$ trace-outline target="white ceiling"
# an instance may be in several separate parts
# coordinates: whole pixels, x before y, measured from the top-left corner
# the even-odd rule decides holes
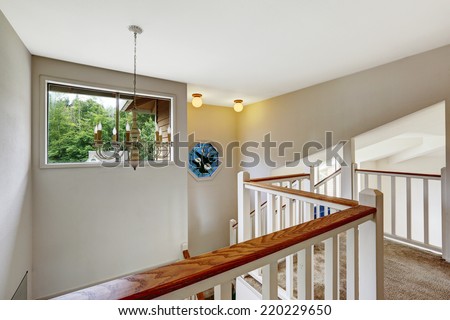
[[[145,31],[138,39],[138,73],[145,75],[189,83],[188,94],[195,92],[203,93],[205,103],[219,105],[231,105],[234,99],[241,98],[248,104],[363,70],[450,43],[450,0],[229,0],[225,1],[197,0],[38,0],[0,0],[0,8],[32,54],[128,72],[133,70],[133,44],[132,35],[127,28],[130,24],[140,25]]]

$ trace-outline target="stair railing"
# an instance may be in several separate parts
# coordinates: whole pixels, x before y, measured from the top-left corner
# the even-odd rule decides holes
[[[238,175],[238,220],[237,231],[238,243],[276,231],[313,220],[322,216],[328,216],[340,211],[356,206],[357,202],[350,200],[311,193],[309,192],[265,184],[250,178],[248,172],[240,172]],[[286,256],[286,291],[279,290],[284,298],[291,299],[293,295],[293,275],[294,269],[293,260],[294,256]],[[328,239],[325,243],[325,250],[329,252],[334,249],[337,250],[337,237],[334,239]],[[326,270],[328,270],[327,282],[333,281],[334,277],[328,273],[332,271],[330,259],[332,255],[326,259]],[[254,202],[255,212],[253,222],[249,213],[252,197]],[[249,274],[258,281],[261,273],[258,270],[254,270]],[[308,264],[306,255],[301,255],[299,258],[299,264]],[[260,202],[263,197],[267,199],[266,209],[263,212]],[[334,296],[332,292],[326,292],[326,297],[330,299]],[[284,210],[281,210],[281,203],[285,204]],[[274,207],[278,203],[278,208]],[[330,288],[330,284],[326,287]]]
[[[340,179],[341,175],[341,170],[340,168],[314,185],[313,187],[310,182],[315,180],[314,173],[315,175],[314,167],[310,167],[310,173],[301,173],[297,174],[273,176],[260,178],[254,178],[249,181],[252,182],[263,183],[298,190],[315,191],[313,192],[336,197],[340,197],[341,183]],[[275,214],[277,217],[281,217],[285,214],[286,202],[277,195],[275,198]],[[260,210],[261,222],[260,220],[262,230],[266,230],[266,218],[267,200],[263,198],[254,200],[261,200]],[[250,212],[250,217],[252,225],[252,230],[254,230],[255,217],[256,208]],[[233,225],[237,226],[237,222],[234,220]],[[230,240],[235,238],[230,235]],[[229,232],[237,232],[235,227],[235,230]],[[252,237],[256,236],[253,232]],[[280,228],[284,228],[283,224]],[[281,223],[284,223],[283,218]]]
[[[334,172],[318,182],[314,185],[314,189],[316,193],[337,197],[341,197],[341,185],[340,187],[341,181],[341,167]]]
[[[367,188],[374,188],[379,190],[385,194],[384,210],[385,216],[385,227],[384,232],[386,237],[440,253],[442,253],[442,232],[441,175],[435,174],[428,174],[359,169],[353,164],[353,181],[354,199],[357,199],[357,193],[361,190]]]

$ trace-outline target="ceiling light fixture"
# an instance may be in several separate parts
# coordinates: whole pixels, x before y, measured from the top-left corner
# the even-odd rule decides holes
[[[198,93],[193,93],[195,94],[192,94],[193,99],[192,100],[192,105],[196,108],[197,108],[201,107],[203,103],[202,98],[202,94]]]
[[[143,29],[136,25],[130,25],[127,29],[134,34],[134,61],[133,84],[133,105],[131,109],[132,115],[131,127],[127,121],[125,131],[126,131],[125,138],[123,142],[118,141],[119,134],[115,126],[112,132],[113,134],[111,145],[112,150],[104,150],[104,143],[102,139],[102,127],[101,123],[95,126],[94,134],[96,154],[99,159],[106,160],[114,160],[118,163],[124,152],[128,151],[128,159],[131,166],[135,171],[141,160],[141,155],[147,153],[153,155],[153,159],[157,159],[162,156],[163,159],[169,157],[170,149],[172,143],[170,142],[171,132],[170,125],[167,130],[168,134],[168,142],[162,142],[162,132],[161,128],[157,129],[155,133],[156,137],[154,142],[149,142],[148,147],[141,140],[141,131],[138,126],[137,119],[138,108],[137,107],[136,85],[137,79],[136,66],[137,56],[136,51],[137,35],[142,33]],[[118,113],[118,104],[117,111]]]
[[[240,112],[242,111],[244,107],[242,103],[244,101],[240,99],[236,99],[235,101],[234,99],[234,109],[236,112]]]
[[[126,141],[128,144],[128,150],[130,154],[130,163],[135,171],[139,163],[139,157],[140,159],[138,141],[139,140],[140,132],[137,123],[137,118],[136,95],[136,78],[137,80],[136,71],[136,52],[137,34],[141,34],[144,30],[138,26],[134,25],[130,25],[128,29],[134,34],[134,63],[133,86],[133,98],[132,119],[132,123],[131,127],[130,136],[131,141]]]

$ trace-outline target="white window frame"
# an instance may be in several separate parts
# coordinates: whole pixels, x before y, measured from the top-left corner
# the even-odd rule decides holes
[[[40,89],[39,87],[40,98],[39,106],[40,114],[39,120],[40,126],[39,135],[40,169],[59,168],[103,168],[101,163],[80,162],[78,163],[48,163],[48,108],[47,104],[48,94],[48,83],[51,83],[70,86],[102,91],[118,92],[125,94],[133,95],[133,92],[128,88],[124,88],[100,84],[86,82],[82,82],[75,80],[66,79],[44,75],[40,75]],[[135,95],[143,96],[166,99],[170,99],[170,125],[172,129],[172,137],[176,131],[176,118],[175,113],[176,95],[146,90],[138,90]],[[173,148],[172,146],[171,158],[169,161],[169,165],[173,165]],[[129,168],[122,165],[120,165],[114,168],[124,168],[129,170]],[[143,165],[147,167],[151,166],[146,160]]]

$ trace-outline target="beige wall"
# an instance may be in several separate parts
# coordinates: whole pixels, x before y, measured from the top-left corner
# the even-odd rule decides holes
[[[46,169],[40,168],[40,154],[44,147],[44,91],[40,81],[41,75],[76,81],[96,86],[131,90],[132,78],[129,74],[33,56],[32,84],[33,132],[32,168],[33,172],[33,186],[36,191],[33,195],[34,216],[33,221],[33,273],[34,277],[33,298],[40,298],[155,266],[181,258],[181,244],[188,241],[187,174],[186,169],[172,165],[165,168],[138,168],[136,172],[129,168],[59,168]],[[182,140],[186,138],[187,123],[186,116],[186,84],[146,77],[137,77],[137,91],[152,92],[173,95],[176,102],[174,109],[175,123],[174,130],[181,133]],[[183,150],[181,158],[186,159],[187,150]]]
[[[245,107],[239,122],[238,133],[239,140],[248,140],[261,141],[265,133],[270,132],[276,142],[293,141],[295,147],[288,152],[287,157],[274,157],[278,166],[283,165],[283,160],[291,157],[293,150],[300,152],[305,141],[316,140],[323,143],[326,130],[334,131],[334,142],[343,139],[349,139],[359,134],[443,100],[447,100],[448,106],[450,95],[450,45],[442,48],[434,50],[361,72],[287,94]],[[272,169],[262,164],[248,171],[255,175],[269,175]]]
[[[190,175],[188,179],[189,211],[189,247],[191,254],[198,254],[229,245],[229,219],[236,219],[237,211],[237,168],[238,153],[234,152],[234,166],[226,169],[223,159],[220,171],[210,180],[198,181]],[[188,133],[194,133],[197,141],[213,141],[221,144],[225,149],[227,144],[233,141],[237,141],[237,120],[239,115],[231,108],[204,105],[200,108],[194,108],[189,102],[188,107]]]
[[[31,56],[0,10],[0,111],[0,148],[2,155],[0,162],[0,299],[11,299],[22,278],[27,271],[31,271],[31,175],[30,171],[31,153],[31,88],[30,84],[31,72]]]

